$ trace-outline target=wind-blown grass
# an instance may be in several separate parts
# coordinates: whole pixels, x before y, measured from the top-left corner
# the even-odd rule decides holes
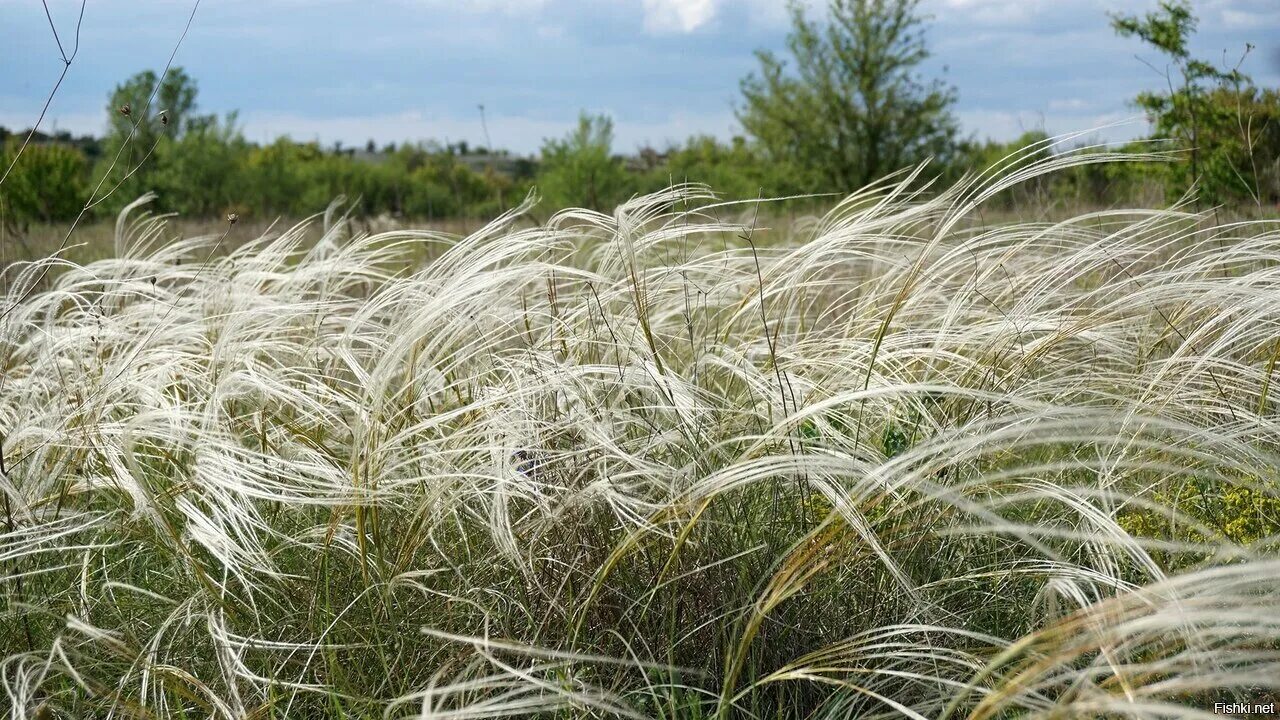
[[[719,204],[704,187],[684,186],[629,202],[610,215],[568,210],[541,227],[518,227],[519,209],[467,237],[401,230],[364,237],[330,214],[319,245],[305,245],[306,225],[225,250],[224,236],[165,243],[164,223],[133,206],[119,225],[116,258],[62,269],[50,291],[26,292],[43,264],[10,266],[0,337],[0,416],[5,524],[0,538],[2,682],[13,717],[487,717],[491,716],[1053,718],[1212,717],[1213,702],[1263,702],[1280,688],[1280,430],[1273,376],[1280,351],[1280,227],[1260,222],[1220,225],[1181,210],[1100,212],[1057,223],[986,227],[972,220],[986,197],[1044,166],[926,197],[889,182],[847,199],[822,219],[774,232],[755,226],[750,206]]]

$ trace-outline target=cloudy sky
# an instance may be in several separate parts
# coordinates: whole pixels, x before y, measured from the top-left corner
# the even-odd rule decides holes
[[[733,114],[740,78],[755,68],[754,49],[782,49],[787,30],[784,0],[202,0],[175,60],[199,81],[199,107],[208,113],[238,109],[247,137],[260,142],[284,134],[300,139],[355,144],[435,138],[483,143],[478,105],[485,105],[492,143],[521,152],[535,152],[544,137],[563,135],[581,109],[610,114],[615,120],[618,152],[681,139],[695,132],[728,137],[737,129]],[[1155,0],[924,0],[933,55],[926,70],[951,82],[959,91],[958,111],[966,129],[977,136],[1007,140],[1030,128],[1063,134],[1135,118],[1128,100],[1141,89],[1158,87],[1164,79],[1143,60],[1159,65],[1159,58],[1134,41],[1117,38],[1108,26],[1107,10],[1141,12],[1154,8]],[[105,100],[113,85],[138,70],[163,67],[191,14],[193,0],[87,0],[78,54],[43,126],[97,134],[104,126]],[[34,121],[63,65],[40,0],[0,0],[0,126],[27,127]],[[1245,67],[1261,85],[1280,86],[1280,0],[1197,0],[1201,24],[1195,48],[1204,57],[1235,62],[1247,41],[1258,47]],[[80,2],[48,0],[53,18],[69,51]],[[1099,138],[1119,139],[1143,132],[1138,121],[1101,131]]]

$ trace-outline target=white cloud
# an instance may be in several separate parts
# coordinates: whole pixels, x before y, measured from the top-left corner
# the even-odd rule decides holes
[[[948,23],[1011,29],[1040,25],[1044,30],[1052,30],[1061,25],[1066,18],[1078,22],[1084,18],[1092,18],[1104,24],[1107,12],[1133,13],[1149,11],[1155,3],[1150,0],[1073,0],[1069,3],[1058,0],[925,0],[924,9],[938,20]]]
[[[1221,19],[1224,26],[1229,29],[1236,30],[1244,30],[1280,26],[1280,11],[1255,11],[1224,8],[1221,12]]]
[[[1019,25],[1024,24],[1036,16],[1045,6],[1044,0],[938,0],[931,9],[942,20],[963,20],[985,25]]]
[[[644,20],[645,30],[652,33],[690,33],[705,25],[716,16],[720,0],[643,0]]]
[[[1093,103],[1081,98],[1064,98],[1051,100],[1048,105],[1048,109],[1053,112],[1076,111],[1081,111],[1091,107]]]
[[[470,0],[460,3],[453,0],[404,0],[410,4],[420,4],[430,6],[443,6],[452,10],[470,12],[476,14],[485,14],[498,13],[506,15],[514,15],[534,13],[542,13],[548,4],[548,0]]]

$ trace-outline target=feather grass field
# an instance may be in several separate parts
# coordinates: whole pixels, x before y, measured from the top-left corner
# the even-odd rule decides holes
[[[0,677],[11,718],[476,718],[505,716],[703,718],[1212,718],[1215,702],[1272,703],[1280,689],[1280,408],[1273,382],[1280,349],[1280,225],[1263,221],[1224,223],[1178,209],[1102,211],[1054,223],[981,224],[982,204],[1002,189],[1055,166],[1049,161],[926,195],[903,177],[850,196],[823,218],[768,230],[753,204],[720,203],[705,187],[683,186],[628,202],[609,215],[569,210],[531,228],[519,208],[466,237],[403,230],[361,236],[338,213],[228,249],[226,234],[169,242],[163,221],[132,205],[118,224],[115,257],[79,267],[53,259],[8,268],[0,334],[0,422],[5,522],[0,540]],[[50,290],[35,290],[50,268],[59,272]]]

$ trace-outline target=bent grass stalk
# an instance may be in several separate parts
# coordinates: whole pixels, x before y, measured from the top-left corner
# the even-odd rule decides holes
[[[223,251],[219,235],[163,243],[166,224],[133,205],[117,225],[117,256],[81,267],[57,258],[4,269],[20,280],[58,271],[48,291],[13,282],[1,338],[0,483],[6,514],[0,541],[0,679],[12,717],[793,717],[797,718],[1202,717],[1216,701],[1263,701],[1280,691],[1280,426],[1272,385],[1280,326],[1280,227],[1265,220],[1214,225],[1181,210],[1104,211],[1058,222],[985,226],[971,219],[982,202],[1014,183],[1088,159],[1008,163],[1007,169],[928,196],[907,172],[846,199],[820,220],[767,231],[768,203],[725,204],[695,184],[628,201],[611,215],[575,210],[526,228],[532,199],[466,237],[408,231],[358,234],[337,208],[325,214],[315,243],[308,222]]]

